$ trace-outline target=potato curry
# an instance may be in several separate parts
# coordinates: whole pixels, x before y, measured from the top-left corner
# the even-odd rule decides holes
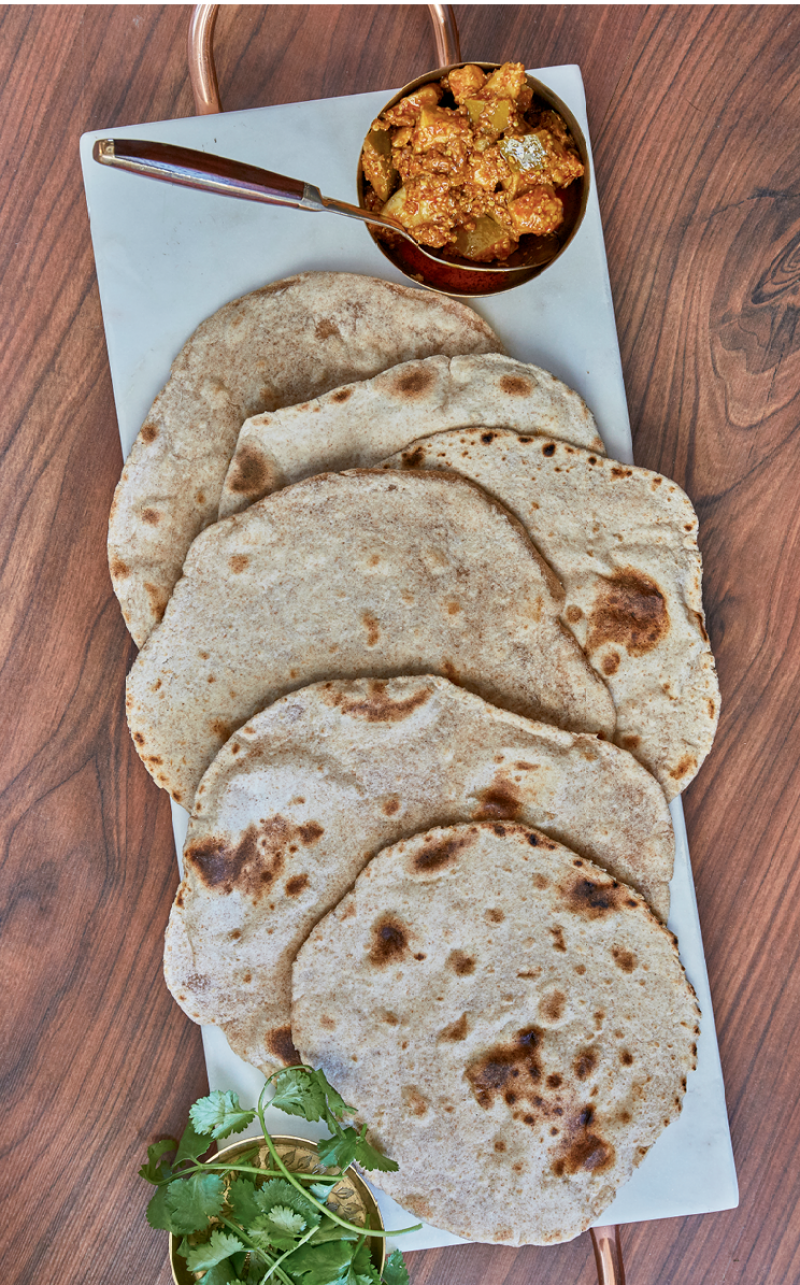
[[[438,82],[427,83],[383,112],[374,122],[362,152],[363,173],[367,181],[366,206],[396,220],[423,246],[453,250],[466,259],[482,262],[508,258],[524,234],[543,236],[554,233],[565,219],[560,191],[585,173],[566,122],[554,111],[536,102],[521,63],[508,62],[488,75],[474,64],[455,69]]]

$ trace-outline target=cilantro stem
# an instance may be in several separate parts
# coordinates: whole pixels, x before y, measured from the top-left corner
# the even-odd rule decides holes
[[[304,1190],[294,1175],[283,1163],[266,1126],[262,1105],[263,1089],[257,1107],[258,1117],[263,1130],[265,1142],[273,1159],[280,1169],[284,1177],[308,1200],[336,1224],[350,1231],[354,1231],[360,1235],[364,1234],[364,1227],[353,1224],[340,1217],[328,1206],[318,1201],[311,1192]],[[407,1228],[391,1230],[368,1229],[367,1234],[380,1239],[407,1233],[421,1229],[422,1223]]]
[[[279,1279],[286,1285],[296,1285],[277,1265],[280,1260],[273,1262],[269,1254],[251,1240],[243,1226],[219,1215],[219,1222],[227,1227],[242,1241],[249,1252],[257,1255],[270,1266],[270,1272],[277,1269]]]
[[[308,1230],[294,1246],[284,1251],[276,1261],[270,1268],[259,1284],[263,1285],[275,1271],[278,1271],[283,1260],[298,1249],[310,1239],[318,1228],[313,1224]],[[285,1275],[281,1271],[281,1276]]]

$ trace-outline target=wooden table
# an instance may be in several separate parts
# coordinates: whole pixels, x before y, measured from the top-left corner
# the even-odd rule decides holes
[[[135,1174],[149,1140],[182,1127],[188,1104],[206,1088],[199,1032],[174,1005],[161,980],[161,937],[177,881],[168,800],[148,778],[131,745],[124,718],[123,681],[135,653],[108,582],[105,524],[121,461],[77,148],[83,130],[192,114],[185,53],[188,8],[7,6],[0,11],[2,207],[0,262],[3,276],[0,688],[2,720],[2,1047],[5,1280],[168,1281],[164,1237],[144,1223],[145,1188]],[[629,1285],[800,1282],[798,1057],[800,754],[800,432],[800,15],[796,7],[474,6],[457,9],[464,57],[582,65],[637,461],[675,477],[700,511],[706,606],[724,699],[717,746],[684,798],[743,1199],[739,1211],[630,1227],[624,1233]],[[423,6],[227,6],[216,29],[225,106],[235,109],[393,86],[435,61]],[[476,1245],[410,1256],[413,1285],[542,1285],[595,1279],[587,1236],[559,1248],[515,1250]]]

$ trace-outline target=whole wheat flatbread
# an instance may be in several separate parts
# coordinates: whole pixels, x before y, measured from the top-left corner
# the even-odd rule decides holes
[[[437,673],[455,680],[499,706],[573,730],[613,734],[614,716],[610,696],[559,619],[561,587],[514,518],[473,484],[455,475],[431,472],[391,473],[367,470],[317,476],[269,496],[243,513],[215,524],[195,540],[161,625],[149,638],[128,676],[128,719],[135,744],[149,772],[189,808],[201,776],[232,731],[285,692],[329,677],[388,677],[406,673]]]
[[[318,472],[372,466],[417,438],[453,428],[472,426],[505,427],[520,433],[554,437],[605,454],[594,419],[580,396],[544,370],[495,353],[452,357],[436,356],[401,364],[369,380],[349,384],[312,401],[251,417],[242,427],[220,499],[219,517],[230,516],[272,491]]]
[[[692,779],[711,748],[719,716],[719,690],[703,612],[697,516],[687,496],[674,482],[653,472],[614,461],[555,440],[527,440],[503,429],[484,433],[474,429],[435,435],[416,443],[387,462],[387,466],[453,470],[475,482],[515,514],[566,589],[562,618],[610,689],[616,710],[616,743],[632,752],[660,781],[669,800],[678,795]]]
[[[697,1005],[678,958],[675,940],[654,918],[640,897],[591,864],[533,830],[503,822],[434,830],[389,847],[366,867],[349,895],[315,928],[299,952],[293,971],[292,1029],[302,1059],[322,1068],[332,1084],[371,1126],[371,1140],[399,1163],[399,1173],[371,1173],[371,1179],[407,1208],[436,1226],[468,1238],[510,1244],[545,1244],[572,1239],[605,1209],[655,1140],[680,1110],[689,1072],[696,1066]]]
[[[328,681],[292,692],[252,718],[219,752],[199,784],[183,855],[184,877],[173,906],[166,936],[164,964],[167,986],[192,1020],[219,1025],[237,1055],[267,1072],[293,1057],[290,1026],[291,964],[311,928],[345,895],[368,859],[386,845],[434,826],[482,818],[518,820],[536,826],[639,890],[666,921],[675,844],[668,809],[659,784],[627,752],[589,735],[573,734],[502,711],[438,676]]]
[[[200,325],[174,360],[168,381],[155,400],[124,467],[111,510],[108,545],[110,573],[127,625],[139,647],[160,620],[193,538],[216,518],[221,489],[242,423],[250,416],[318,396],[348,381],[366,379],[399,362],[431,355],[497,351],[502,346],[484,321],[466,305],[443,296],[355,274],[310,272],[277,282],[225,305]]]

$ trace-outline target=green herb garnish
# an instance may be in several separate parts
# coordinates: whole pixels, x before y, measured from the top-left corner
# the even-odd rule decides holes
[[[189,1124],[180,1139],[165,1139],[151,1146],[139,1175],[158,1188],[146,1209],[149,1224],[182,1238],[178,1249],[203,1285],[265,1285],[271,1281],[284,1285],[408,1285],[408,1271],[397,1249],[386,1260],[382,1276],[374,1269],[367,1240],[417,1230],[421,1224],[391,1232],[379,1232],[350,1223],[326,1204],[331,1189],[340,1179],[340,1174],[293,1173],[285,1166],[266,1127],[264,1114],[266,1089],[274,1082],[273,1105],[287,1114],[325,1123],[331,1135],[317,1144],[321,1165],[343,1171],[355,1160],[365,1169],[393,1171],[399,1166],[366,1142],[367,1125],[358,1130],[344,1121],[354,1114],[319,1069],[302,1066],[281,1069],[267,1080],[255,1110],[243,1109],[235,1093],[214,1091],[191,1106]],[[214,1158],[201,1162],[212,1142],[244,1129],[258,1117],[273,1167],[259,1165],[259,1144],[233,1161],[215,1164]]]

